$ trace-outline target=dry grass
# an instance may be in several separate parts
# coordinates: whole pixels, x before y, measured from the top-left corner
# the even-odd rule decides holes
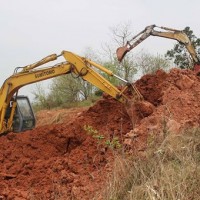
[[[112,176],[102,194],[105,200],[195,200],[200,199],[200,147],[200,129],[187,131],[180,135],[167,134],[164,140],[160,142],[153,140],[145,153],[145,157],[130,158],[130,155],[128,158],[116,157],[115,164]]]

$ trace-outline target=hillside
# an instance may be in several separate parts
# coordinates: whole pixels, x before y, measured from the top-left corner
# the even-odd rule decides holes
[[[194,75],[193,71],[187,70],[172,69],[168,74],[161,70],[153,75],[146,75],[137,81],[136,85],[146,101],[150,102],[153,106],[153,114],[147,115],[141,104],[137,103],[131,105],[132,112],[128,112],[126,107],[112,98],[106,96],[95,103],[93,107],[67,110],[43,111],[37,114],[38,123],[37,127],[33,130],[18,134],[10,133],[8,135],[0,137],[0,199],[90,199],[97,197],[111,171],[113,166],[114,154],[120,151],[120,148],[113,151],[115,144],[122,144],[124,151],[135,152],[144,152],[147,144],[147,140],[149,136],[160,137],[167,131],[176,134],[181,134],[182,130],[199,127],[200,121],[200,78]],[[112,143],[114,138],[116,143]]]

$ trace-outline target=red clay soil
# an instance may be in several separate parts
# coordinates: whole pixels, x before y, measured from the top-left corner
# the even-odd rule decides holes
[[[112,141],[113,137],[117,136],[121,142],[139,151],[145,150],[148,135],[158,135],[166,130],[176,133],[181,132],[184,128],[198,127],[200,123],[200,79],[188,70],[182,70],[174,69],[168,74],[160,70],[155,75],[146,75],[136,82],[136,85],[146,101],[154,104],[151,108],[153,112],[147,115],[145,110],[150,108],[143,104],[137,103],[132,105],[132,118],[127,113],[124,105],[111,98],[100,99],[94,106],[84,110],[77,110],[68,115],[62,110],[58,116],[59,111],[54,111],[56,115],[52,115],[51,111],[47,111],[38,115],[40,126],[31,131],[27,131],[19,134],[9,133],[8,135],[0,137],[0,199],[80,199],[85,200],[100,196],[98,195],[112,169],[113,154],[113,150],[105,145],[104,141]],[[96,133],[97,138],[92,137],[91,132],[85,130],[84,126],[90,126]],[[50,115],[49,122],[42,122],[46,125],[41,126],[43,117]],[[98,139],[102,135],[104,139]]]

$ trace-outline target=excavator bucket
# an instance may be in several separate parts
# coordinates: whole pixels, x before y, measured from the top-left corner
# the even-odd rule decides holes
[[[148,116],[152,114],[154,110],[154,105],[151,103],[145,100],[144,98],[138,89],[135,84],[130,84],[125,92],[125,93],[129,98],[129,99],[125,104],[125,108],[127,112],[127,113],[131,120],[134,127],[135,122],[140,118],[140,119]]]
[[[151,103],[145,100],[139,99],[141,100],[131,100],[126,103],[125,106],[126,111],[132,123],[133,129],[135,128],[135,124],[140,120],[149,116],[154,112],[155,108],[155,106]]]
[[[129,50],[130,49],[126,46],[128,45],[121,47],[118,48],[116,52],[118,61],[121,62],[126,54]]]

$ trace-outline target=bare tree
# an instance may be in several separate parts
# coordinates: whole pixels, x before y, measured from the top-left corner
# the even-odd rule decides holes
[[[111,42],[113,42],[111,44],[105,43],[103,47],[103,51],[104,51],[108,61],[106,62],[111,66],[115,66],[117,73],[123,78],[127,80],[131,80],[133,79],[133,75],[137,72],[136,66],[134,60],[134,56],[131,54],[127,55],[120,64],[118,61],[116,55],[116,51],[118,47],[123,46],[125,45],[128,39],[132,33],[131,30],[131,24],[129,23],[123,23],[111,28],[110,27],[111,34],[111,38],[112,38]]]
[[[157,70],[162,69],[166,71],[170,69],[170,63],[166,58],[165,60],[164,56],[158,54],[155,56],[149,53],[141,51],[137,56],[136,59],[137,67],[143,75],[146,74],[151,74],[156,72]]]

